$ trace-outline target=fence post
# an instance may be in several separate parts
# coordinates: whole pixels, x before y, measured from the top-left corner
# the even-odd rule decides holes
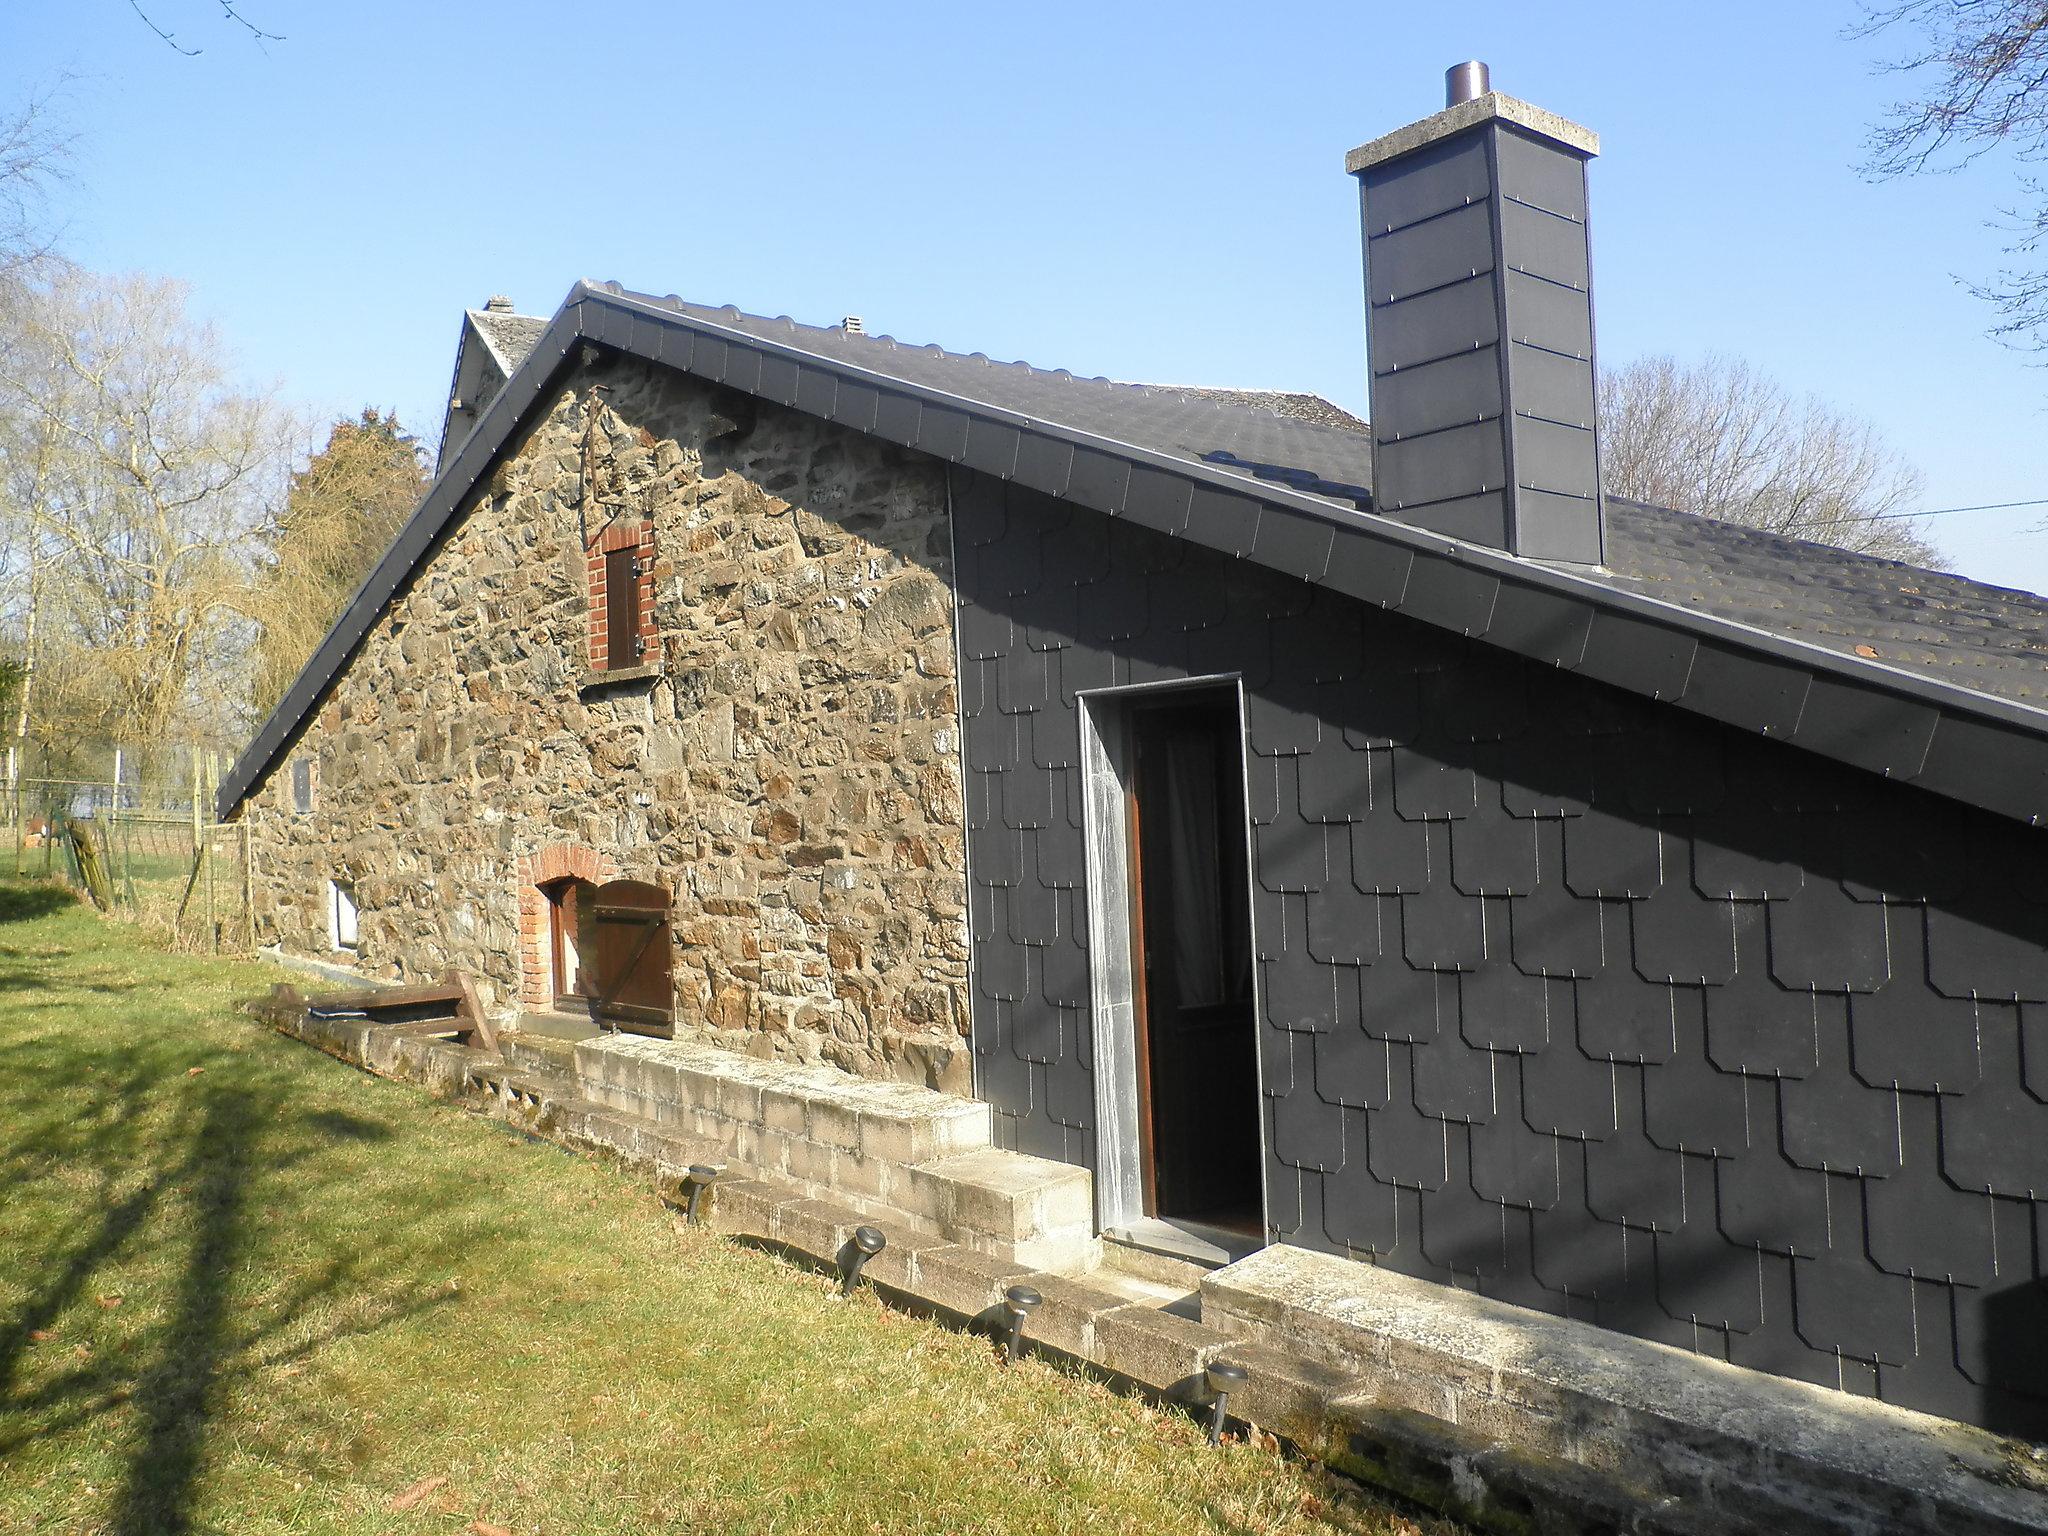
[[[256,950],[253,905],[253,851],[248,822],[244,820],[239,824],[240,866],[242,881],[242,898],[245,934],[245,951],[252,953]]]
[[[218,953],[221,947],[216,907],[216,889],[215,858],[217,839],[209,834],[206,839],[205,868],[206,894],[206,915],[208,946],[211,952]],[[216,770],[213,754],[209,750],[207,762],[207,780],[210,785]]]
[[[204,790],[202,779],[200,749],[195,742],[190,748],[190,789],[192,824],[192,845],[195,876],[198,868],[198,861],[204,856],[205,844],[201,807]],[[180,904],[179,918],[184,917],[184,903]],[[189,900],[189,884],[186,891]]]

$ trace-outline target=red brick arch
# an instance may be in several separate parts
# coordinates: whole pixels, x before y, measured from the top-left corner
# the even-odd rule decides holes
[[[547,901],[540,887],[565,878],[577,878],[599,885],[618,877],[618,866],[610,856],[582,844],[556,843],[519,857],[517,864],[519,915],[520,1002],[524,1008],[549,1008],[553,1002]]]

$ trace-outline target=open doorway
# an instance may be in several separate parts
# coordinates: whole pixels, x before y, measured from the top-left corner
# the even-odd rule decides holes
[[[662,887],[637,881],[614,881],[601,885],[571,877],[540,887],[547,900],[547,968],[553,1003],[559,1012],[586,1012],[604,1028],[667,1036],[676,1032],[676,988],[669,969],[675,949],[670,938],[670,899]]]
[[[1235,682],[1096,695],[1087,699],[1090,906],[1096,994],[1098,1099],[1102,1128],[1099,1179],[1104,1229],[1134,1233],[1164,1225],[1231,1253],[1264,1239],[1261,1118],[1251,934],[1241,709]]]

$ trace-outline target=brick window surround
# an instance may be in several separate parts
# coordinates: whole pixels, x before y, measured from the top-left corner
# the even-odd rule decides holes
[[[586,567],[589,604],[588,647],[590,669],[599,673],[651,663],[655,659],[654,588],[653,574],[655,542],[653,521],[622,515],[607,522],[586,544]],[[645,655],[632,653],[614,657],[608,640],[610,605],[607,556],[629,552],[638,558],[640,566],[637,597],[638,637],[644,642]]]
[[[600,885],[619,877],[614,859],[585,845],[557,843],[518,858],[519,908],[520,1006],[545,1010],[554,1007],[553,972],[549,922],[549,900],[542,887],[569,877]]]

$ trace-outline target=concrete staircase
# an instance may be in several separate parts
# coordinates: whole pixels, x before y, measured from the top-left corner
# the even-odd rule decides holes
[[[879,1225],[921,1228],[996,1259],[1043,1269],[1087,1270],[1100,1260],[1093,1224],[1092,1181],[1087,1169],[994,1147],[990,1106],[906,1084],[862,1081],[831,1068],[773,1063],[694,1043],[615,1035],[582,1040],[574,1047],[573,1066],[582,1097],[687,1137],[698,1160],[725,1161],[736,1174],[786,1183],[810,1198],[838,1201]]]

